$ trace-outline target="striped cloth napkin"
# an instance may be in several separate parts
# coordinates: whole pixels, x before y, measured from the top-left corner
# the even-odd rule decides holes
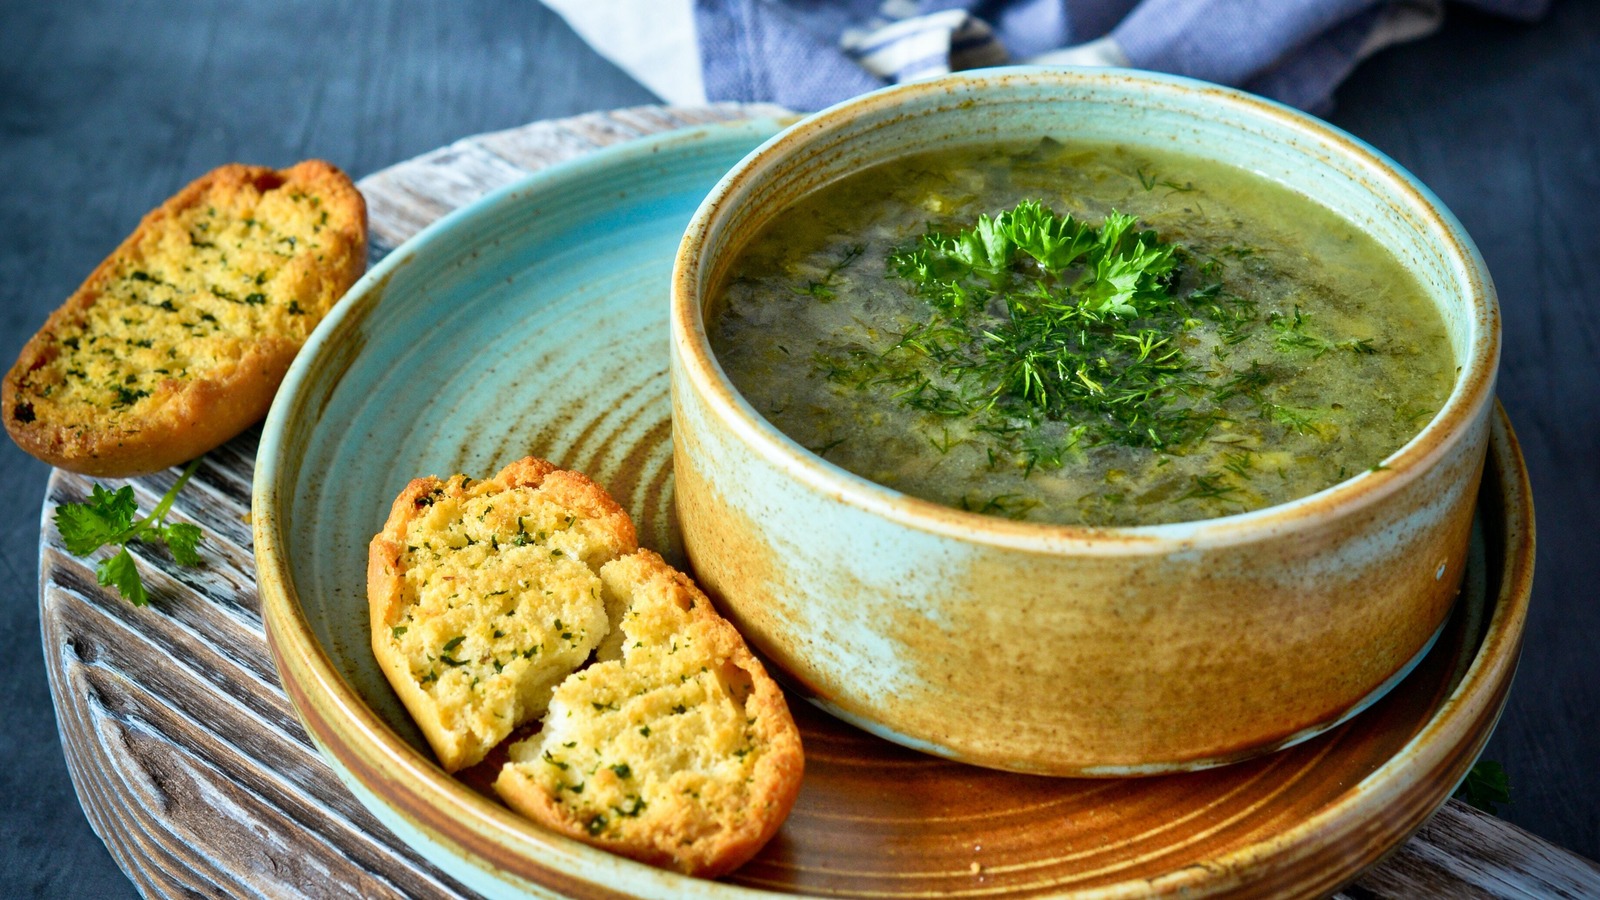
[[[1240,87],[1313,112],[1326,112],[1335,89],[1359,62],[1384,47],[1432,33],[1444,18],[1444,0],[836,0],[544,0],[598,51],[669,102],[689,105],[713,101],[774,102],[796,110],[813,110],[884,85],[963,69],[1008,64],[1123,66],[1169,72]],[[1461,0],[1465,5],[1530,22],[1544,15],[1550,0]]]

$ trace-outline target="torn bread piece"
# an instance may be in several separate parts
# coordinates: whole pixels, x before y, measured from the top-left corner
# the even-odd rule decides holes
[[[206,173],[146,216],[131,235],[101,263],[25,345],[0,387],[0,415],[13,439],[25,451],[53,465],[93,476],[127,476],[148,473],[192,459],[233,437],[264,416],[292,360],[317,324],[366,268],[367,212],[362,196],[344,173],[326,162],[311,159],[284,170],[233,164]]]
[[[494,788],[512,808],[563,834],[634,859],[706,878],[724,874],[749,859],[775,834],[798,796],[804,761],[798,731],[781,692],[731,624],[721,617],[691,580],[646,549],[605,564],[599,573],[614,629],[594,664],[571,675],[556,688],[540,733],[514,744]]]
[[[387,523],[369,546],[368,584],[372,648],[382,670],[432,746],[443,768],[451,773],[475,763],[517,727],[543,714],[554,686],[588,659],[609,630],[599,571],[601,566],[636,549],[635,528],[627,515],[606,492],[584,476],[529,457],[484,480],[422,478],[412,481],[394,502]]]

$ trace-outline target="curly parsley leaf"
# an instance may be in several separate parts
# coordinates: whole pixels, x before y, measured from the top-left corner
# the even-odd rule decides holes
[[[878,364],[862,359],[819,359],[819,368],[859,384],[900,384],[896,397],[908,406],[944,416],[973,415],[977,430],[1000,434],[1031,427],[1043,419],[1091,425],[1092,433],[1076,432],[1058,447],[1023,448],[1029,470],[1041,463],[1053,468],[1077,442],[1161,448],[1199,438],[1218,416],[1193,412],[1179,401],[1200,388],[1203,370],[1162,336],[1182,330],[1195,310],[1175,293],[1178,248],[1137,227],[1137,218],[1111,210],[1098,227],[1051,209],[1038,200],[1026,200],[992,217],[980,215],[972,226],[949,232],[932,229],[888,256],[888,268],[931,305],[932,320],[914,326]],[[1220,286],[1195,301],[1219,305]]]
[[[89,502],[80,504],[69,504],[59,507],[56,512],[56,522],[68,551],[79,556],[88,555],[107,543],[121,543],[120,536],[128,532],[132,525],[137,509],[132,489],[126,485],[113,493],[98,484],[94,484]]]
[[[1510,803],[1511,799],[1508,777],[1502,765],[1495,761],[1479,760],[1473,766],[1455,793],[1455,797],[1484,812],[1496,815],[1498,805]]]
[[[1006,221],[1017,249],[1031,257],[1049,274],[1059,275],[1070,267],[1096,243],[1096,234],[1093,228],[1069,215],[1059,216],[1036,200],[1027,200],[1002,216]]]
[[[1069,285],[1070,302],[1094,315],[1132,318],[1142,313],[1152,301],[1159,303],[1169,291],[1169,277],[1177,265],[1174,246],[1160,242],[1153,231],[1136,229],[1136,218],[1112,210],[1098,229],[1072,216],[1057,214],[1036,200],[1026,200],[992,218],[981,214],[974,225],[952,233],[930,232],[913,245],[891,254],[889,266],[946,314],[962,316],[979,307],[990,296],[1012,285],[1019,261],[1026,259],[1052,279],[1063,278],[1071,267],[1081,267],[1081,274]]]
[[[162,535],[175,561],[182,566],[197,567],[202,563],[197,551],[197,546],[202,537],[201,529],[195,525],[187,523],[175,523],[163,527]]]
[[[115,587],[122,595],[136,606],[143,606],[148,604],[148,595],[133,559],[124,546],[116,555],[100,562],[95,569],[98,583],[103,586]]]
[[[178,494],[194,473],[200,461],[192,460],[149,516],[136,520],[137,505],[132,488],[128,485],[111,492],[98,484],[94,484],[87,502],[60,505],[55,512],[55,522],[67,551],[77,556],[87,556],[105,546],[119,546],[119,552],[96,565],[96,576],[99,584],[115,588],[135,606],[148,605],[148,595],[127,545],[134,540],[160,541],[166,544],[174,559],[179,565],[198,566],[201,562],[197,549],[203,533],[197,526],[187,523],[166,524],[165,520]]]

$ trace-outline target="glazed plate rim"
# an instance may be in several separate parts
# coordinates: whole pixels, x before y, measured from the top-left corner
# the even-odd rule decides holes
[[[392,730],[341,674],[311,628],[295,588],[279,509],[294,487],[279,480],[298,476],[286,442],[297,414],[316,413],[303,394],[314,383],[313,368],[326,364],[338,337],[381,307],[389,278],[400,268],[428,255],[460,260],[475,251],[452,240],[477,220],[594,174],[670,159],[673,152],[705,142],[741,143],[750,151],[782,127],[777,119],[761,119],[692,127],[639,138],[531,174],[445,216],[399,246],[367,274],[320,324],[291,368],[263,429],[252,487],[252,519],[263,620],[274,663],[298,717],[340,779],[355,789],[362,803],[431,862],[475,889],[491,894],[545,887],[519,873],[557,872],[567,883],[665,897],[689,892],[718,897],[795,896],[733,884],[694,879],[626,860],[539,828],[448,775]],[[1469,669],[1402,749],[1327,806],[1284,830],[1199,866],[1169,872],[1158,887],[1145,877],[1070,894],[1076,897],[1108,897],[1189,889],[1207,892],[1241,874],[1278,858],[1314,853],[1318,838],[1341,822],[1368,817],[1411,783],[1408,772],[1426,770],[1415,758],[1488,736],[1486,732],[1450,733],[1505,690],[1514,671],[1531,585],[1532,519],[1526,472],[1508,423],[1501,412],[1495,418],[1489,456],[1499,470],[1498,490],[1504,501],[1507,543],[1501,583],[1488,585],[1493,611]],[[475,854],[409,816],[407,810],[425,809],[500,847],[498,861]],[[384,781],[410,780],[415,792],[405,797],[386,796]],[[611,194],[611,202],[625,208],[628,200]],[[328,713],[314,707],[318,695]]]

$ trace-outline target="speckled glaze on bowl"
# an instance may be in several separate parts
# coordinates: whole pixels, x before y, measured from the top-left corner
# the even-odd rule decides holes
[[[710,193],[686,232],[673,276],[672,381],[676,502],[686,547],[701,580],[750,640],[822,708],[892,741],[983,766],[1060,775],[1121,776],[1187,770],[1226,763],[1295,743],[1358,712],[1403,677],[1435,638],[1461,582],[1474,500],[1484,461],[1499,345],[1498,310],[1490,278],[1471,240],[1433,194],[1376,150],[1323,122],[1248,94],[1176,77],[1120,70],[1000,69],[904,85],[846,102],[794,125],[751,154]],[[1461,373],[1447,402],[1423,431],[1374,470],[1295,502],[1221,519],[1132,528],[1097,528],[1020,523],[947,508],[873,484],[815,456],[766,422],[734,389],[711,352],[704,327],[717,287],[738,247],[783,208],[820,185],[881,160],[942,145],[1044,136],[1167,148],[1249,169],[1313,198],[1395,249],[1443,314]]]

